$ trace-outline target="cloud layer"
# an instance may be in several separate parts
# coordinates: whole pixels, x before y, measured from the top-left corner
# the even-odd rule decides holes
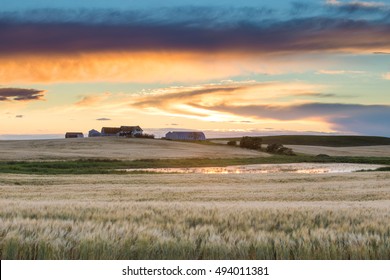
[[[0,45],[0,54],[41,53],[67,53],[113,51],[129,51],[133,52],[148,51],[215,52],[229,52],[272,53],[318,51],[356,51],[369,52],[390,50],[390,25],[379,23],[370,23],[351,20],[337,20],[329,18],[310,18],[278,23],[267,27],[255,26],[238,26],[227,29],[209,29],[202,27],[168,26],[109,26],[99,25],[93,26],[74,24],[24,24],[0,26],[0,35],[4,43]]]
[[[298,17],[269,17],[274,15],[272,10],[264,8],[252,9],[246,8],[226,9],[206,7],[198,8],[191,7],[166,9],[161,12],[153,10],[147,12],[143,11],[89,10],[76,11],[58,10],[40,10],[27,12],[21,15],[16,12],[0,14],[0,36],[3,42],[0,46],[0,54],[47,53],[71,53],[113,51],[143,52],[147,51],[200,52],[228,52],[275,53],[317,51],[358,51],[362,52],[373,51],[377,52],[390,50],[390,20],[387,12],[387,6],[365,2],[354,2],[342,3],[338,1],[330,1],[328,6],[335,8],[364,9],[371,14],[381,14],[381,20],[362,17],[337,15],[334,11],[313,13],[301,8],[306,13]]]
[[[390,105],[371,105],[336,103],[325,103],[314,102],[314,98],[324,98],[333,97],[332,94],[313,92],[306,92],[317,88],[308,85],[273,82],[271,83],[237,83],[222,85],[205,85],[198,88],[175,88],[158,93],[140,97],[130,105],[151,110],[157,110],[174,115],[180,115],[207,120],[217,115],[220,121],[246,121],[250,120],[254,123],[261,121],[292,122],[318,122],[319,126],[326,122],[334,132],[379,135],[390,135],[389,132],[385,133],[388,127],[388,119],[390,119]],[[287,97],[294,98],[292,102],[277,102]],[[302,101],[299,97],[310,97],[311,100]]]
[[[374,135],[383,135],[388,127],[388,120],[390,117],[390,106],[386,105],[371,105],[351,104],[329,103],[304,103],[306,104],[287,105],[283,106],[263,104],[265,105],[241,106],[236,106],[222,105],[213,107],[207,109],[229,113],[241,116],[246,116],[258,119],[270,119],[284,121],[312,119],[321,119],[331,124],[335,131]]]
[[[0,104],[12,112],[7,118],[19,123],[39,122],[37,115],[43,107],[53,116],[59,114],[53,125],[57,130],[58,121],[66,118],[70,109],[78,112],[78,120],[92,123],[129,116],[129,112],[141,119],[147,117],[149,122],[175,125],[221,129],[262,128],[307,130],[384,135],[388,131],[389,107],[386,85],[390,78],[385,58],[390,52],[390,6],[388,1],[330,0],[306,1],[240,1],[226,0],[232,5],[222,5],[220,1],[208,2],[190,1],[162,1],[157,5],[150,5],[150,1],[139,1],[134,5],[119,6],[120,1],[99,1],[99,7],[62,1],[61,5],[42,0],[40,5],[29,4],[29,8],[23,6],[23,0],[15,0],[23,9],[6,3],[0,13],[0,76],[5,88],[0,88]],[[46,91],[36,90],[44,83],[50,83],[50,100],[37,108],[34,103],[16,102],[23,101],[43,100]],[[16,125],[10,123],[4,130],[17,130]],[[376,97],[378,104],[372,104],[368,94]],[[230,79],[241,81],[247,79],[257,81],[234,82]],[[29,115],[25,120],[17,116]]]
[[[231,7],[199,6],[179,6],[159,9],[153,8],[133,10],[105,9],[43,9],[0,12],[0,65],[0,74],[3,83],[39,83],[88,81],[131,82],[182,82],[223,79],[246,74],[271,74],[294,70],[299,71],[316,56],[323,57],[335,53],[390,53],[390,6],[354,1],[322,1],[321,3],[297,2],[278,10],[262,6],[250,7],[235,5]],[[347,13],[341,9],[351,5],[369,7],[364,13]],[[294,59],[298,60],[299,64],[290,62]],[[314,69],[310,66],[305,71]]]

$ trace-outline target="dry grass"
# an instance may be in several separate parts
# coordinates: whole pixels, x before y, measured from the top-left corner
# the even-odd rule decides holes
[[[112,159],[126,160],[143,159],[185,158],[208,158],[261,157],[270,155],[261,152],[225,146],[211,145],[202,145],[194,143],[190,143],[178,142],[154,139],[130,139],[114,137],[99,137],[95,138],[73,139],[39,140],[0,141],[0,160],[73,160],[87,158]]]
[[[363,173],[328,175],[281,174],[257,175],[250,174],[206,175],[194,174],[104,175],[60,176],[0,175],[0,249],[1,259],[390,259],[390,173]]]

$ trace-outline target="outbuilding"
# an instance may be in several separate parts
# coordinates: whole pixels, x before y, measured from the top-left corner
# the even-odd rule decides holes
[[[98,131],[94,129],[93,129],[89,131],[88,136],[89,137],[97,137],[101,136],[101,133]]]
[[[83,133],[79,132],[68,132],[65,134],[65,138],[84,138],[84,137]]]

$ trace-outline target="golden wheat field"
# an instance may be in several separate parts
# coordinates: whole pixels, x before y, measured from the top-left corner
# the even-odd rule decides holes
[[[0,249],[1,259],[390,259],[390,172],[364,172],[360,173],[332,174],[140,174],[116,175],[68,175],[46,176],[0,174]]]

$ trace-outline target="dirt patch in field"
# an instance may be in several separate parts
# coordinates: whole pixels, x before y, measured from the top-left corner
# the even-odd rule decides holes
[[[124,160],[145,159],[184,158],[228,158],[269,156],[268,154],[256,151],[227,146],[209,145],[161,140],[141,139],[131,139],[112,137],[102,137],[100,138],[70,139],[40,140],[0,141],[0,160],[67,160],[89,158],[114,159]]]

